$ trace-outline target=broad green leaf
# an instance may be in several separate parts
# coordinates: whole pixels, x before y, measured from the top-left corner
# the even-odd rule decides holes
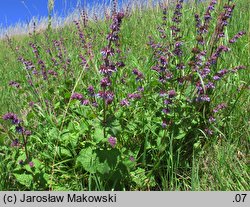
[[[59,149],[59,155],[62,157],[67,158],[72,157],[72,155],[70,151],[70,150],[67,149],[63,147],[59,147],[58,151]]]
[[[96,163],[97,161],[96,154],[91,147],[87,147],[89,148],[83,149],[81,150],[80,154],[77,159],[76,161],[77,165],[80,164],[87,172],[92,173],[96,173],[97,169],[96,168]]]
[[[14,173],[14,175],[19,183],[29,188],[30,187],[33,180],[33,179],[32,175],[28,174],[18,174]]]

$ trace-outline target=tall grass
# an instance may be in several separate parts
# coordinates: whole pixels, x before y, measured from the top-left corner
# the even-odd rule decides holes
[[[233,2],[227,1],[191,3],[163,4],[150,7],[151,3],[144,6],[137,5],[128,10],[118,11],[115,0],[103,19],[89,19],[87,13],[83,14],[71,24],[52,30],[39,31],[35,30],[28,36],[17,36],[1,40],[0,66],[1,84],[0,88],[1,100],[0,112],[4,120],[0,120],[0,176],[1,180],[0,189],[5,190],[248,190],[249,176],[248,168],[249,160],[249,31],[247,1],[241,0],[237,2],[231,17],[227,12],[233,8]],[[237,33],[240,37],[234,44],[228,43]],[[208,74],[204,74],[204,66],[209,66],[211,70]],[[226,18],[228,25],[224,27],[220,18]],[[202,19],[206,12],[208,19]],[[198,25],[199,17],[202,21]],[[226,3],[230,5],[223,8]],[[242,24],[238,23],[240,17]]]

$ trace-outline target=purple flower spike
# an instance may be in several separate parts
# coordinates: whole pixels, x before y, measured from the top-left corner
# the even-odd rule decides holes
[[[229,43],[233,43],[237,41],[237,39],[241,38],[242,36],[246,34],[246,32],[244,31],[240,31],[239,33],[235,35],[232,39],[229,40]]]
[[[213,109],[214,114],[215,113],[216,113],[221,110],[222,110],[228,106],[224,103],[222,103],[218,105]]]
[[[210,102],[210,97],[207,95],[202,95],[196,98],[197,103],[198,102]]]
[[[141,99],[141,94],[137,93],[133,93],[135,94],[128,94],[128,99]]]
[[[16,114],[12,113],[6,113],[5,116],[4,114],[2,118],[5,120],[12,120],[12,123],[15,124],[15,125],[20,123],[22,121],[20,120],[19,120]]]
[[[114,137],[110,136],[108,139],[108,141],[112,148],[114,148],[117,142],[117,139]]]

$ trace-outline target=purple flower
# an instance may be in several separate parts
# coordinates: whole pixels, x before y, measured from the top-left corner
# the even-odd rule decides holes
[[[163,97],[167,95],[166,91],[163,91],[163,90],[159,92],[160,97]]]
[[[108,141],[112,148],[114,148],[117,142],[117,139],[114,137],[110,136],[108,139]]]
[[[172,104],[172,100],[170,99],[166,99],[165,101],[164,99],[164,104],[167,105],[168,105]]]
[[[222,77],[229,72],[227,69],[222,69],[224,70],[219,70],[221,71],[217,72],[217,76],[218,74],[221,78]]]
[[[106,92],[102,91],[99,91],[97,95],[97,96],[102,98],[103,99],[104,99],[106,104],[111,104],[113,102],[114,96],[113,92],[109,91],[104,91]]]
[[[207,135],[212,135],[213,134],[213,130],[206,128],[205,131]]]
[[[26,136],[30,136],[32,134],[30,130],[25,130],[24,133]]]
[[[244,31],[240,31],[239,33],[235,35],[232,39],[229,40],[229,43],[233,43],[237,41],[237,39],[241,38],[242,36],[246,34],[246,32]]]
[[[162,128],[166,129],[165,128],[167,127],[167,124],[165,120],[162,122]]]
[[[83,95],[79,93],[74,93],[71,97],[72,100],[82,100],[83,99]]]
[[[181,70],[185,68],[185,65],[182,63],[180,63],[176,65],[176,69]]]
[[[99,69],[100,73],[101,73],[105,75],[106,75],[110,76],[112,73],[117,71],[117,67],[116,69],[115,65],[111,65],[113,64],[106,66],[105,65],[101,65],[100,67],[100,71]]]
[[[94,88],[91,84],[87,89],[90,96],[94,96]]]
[[[209,66],[208,68],[207,66],[205,67],[204,68],[200,74],[201,74],[202,78],[205,78],[210,72]]]
[[[240,65],[235,67],[230,71],[234,73],[240,70],[245,69],[246,69],[246,66],[242,65]]]
[[[228,106],[224,103],[222,103],[218,105],[213,109],[214,114],[215,113],[216,113],[221,110],[227,107]]]
[[[31,161],[30,163],[29,161],[29,165],[32,169],[34,167],[34,163]]]
[[[216,81],[221,79],[218,75],[214,75],[216,76],[213,76],[213,79]]]
[[[173,74],[171,72],[167,72],[165,77],[168,81],[169,80],[173,78]]]
[[[29,106],[32,107],[33,107],[35,103],[31,101],[30,103],[29,101]]]
[[[229,70],[225,69],[218,71],[213,78],[215,80],[219,80],[229,72]]]
[[[129,157],[130,161],[134,162],[135,160],[136,159],[132,156]]]
[[[25,132],[24,131],[24,128],[22,126],[18,125],[19,126],[16,126],[15,130],[16,128],[16,132],[21,133]]]
[[[136,89],[140,92],[143,92],[144,90],[145,89],[141,86]]]
[[[206,87],[206,89],[214,89],[215,87],[214,83],[210,82],[209,82],[205,85]]]
[[[209,122],[212,123],[216,121],[216,119],[212,116],[209,117]]]
[[[58,73],[52,70],[48,70],[48,74],[49,74],[55,77],[58,76]]]
[[[165,114],[169,114],[170,113],[170,109],[166,108],[165,108],[161,111]]]
[[[9,84],[9,85],[13,87],[18,88],[20,87],[20,84],[19,83],[14,81],[10,81]]]
[[[220,45],[217,49],[216,51],[219,52],[223,52],[221,51],[226,52],[230,50],[230,48],[224,45]]]
[[[196,87],[199,92],[199,94],[203,94],[204,92],[204,90],[200,81],[199,81],[196,83]]]
[[[112,48],[106,47],[102,49],[101,52],[101,53],[104,57],[109,56],[113,56],[114,54],[114,49]]]
[[[101,87],[104,88],[105,88],[111,85],[110,81],[108,77],[104,77],[100,82]]]
[[[90,101],[87,99],[83,99],[81,102],[82,105],[86,105],[85,106],[90,104]]]
[[[132,93],[134,94],[128,94],[128,99],[141,99],[141,94],[137,93]]]
[[[144,77],[142,72],[141,72],[136,68],[134,69],[133,70],[133,75],[134,73],[137,77],[136,78],[137,81],[144,79],[142,78]]]
[[[119,62],[117,62],[116,65],[118,67],[124,67],[125,65],[125,63],[121,61]]]
[[[176,96],[176,94],[175,90],[169,90],[168,93],[169,98],[172,98]]]
[[[6,113],[5,116],[4,114],[2,118],[5,120],[12,120],[13,125],[14,124],[18,124],[22,121],[20,120],[19,120],[16,114],[12,113]]]
[[[164,68],[165,67],[168,65],[168,60],[163,56],[161,56],[159,60],[160,60],[160,62]]]
[[[98,103],[94,101],[93,100],[92,106],[94,107],[98,107]]]
[[[120,101],[120,105],[123,106],[129,106],[130,103],[129,102],[127,99],[123,99]]]
[[[204,16],[204,20],[206,21],[211,19],[211,14],[210,13],[206,13]]]
[[[18,139],[14,139],[11,144],[11,147],[16,147],[20,145],[20,144]]]
[[[196,98],[197,103],[198,102],[210,102],[210,97],[207,95],[202,95]]]

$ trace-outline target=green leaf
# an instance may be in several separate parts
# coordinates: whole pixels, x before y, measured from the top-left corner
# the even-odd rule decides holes
[[[87,147],[89,148],[83,149],[81,150],[80,154],[77,159],[76,162],[77,166],[78,165],[80,164],[87,172],[92,173],[96,173],[97,169],[96,168],[96,154],[91,147]]]
[[[97,167],[98,172],[102,174],[109,173],[109,171],[114,171],[119,161],[120,153],[121,152],[117,149],[97,149],[96,152],[98,160],[98,169]]]
[[[101,128],[95,128],[95,129],[93,137],[94,141],[97,143],[102,142],[100,141],[104,140],[105,137],[104,136],[103,129]]]
[[[70,150],[67,149],[62,147],[59,147],[58,151],[59,149],[59,155],[64,158],[68,158],[72,157],[72,155],[70,151]]]
[[[119,150],[115,149],[94,149],[90,147],[87,148],[82,150],[81,150],[80,154],[76,161],[78,166],[80,164],[86,171],[90,173],[94,173],[98,172],[101,174],[105,174],[110,172],[110,171],[115,169],[119,160],[120,153]]]
[[[32,175],[28,174],[15,174],[14,172],[14,175],[19,183],[29,188],[30,187],[33,180],[33,179]]]
[[[179,140],[185,137],[187,133],[185,132],[181,129],[180,129],[177,135],[178,136],[176,136],[173,138]]]

